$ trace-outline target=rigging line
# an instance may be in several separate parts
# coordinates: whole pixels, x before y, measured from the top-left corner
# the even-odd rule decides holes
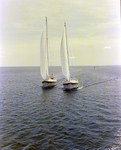
[[[48,47],[48,29],[47,16],[46,19],[46,38],[47,50],[47,60],[48,66],[47,75],[49,75],[49,60]]]
[[[65,32],[66,36],[65,34],[66,38],[66,42],[67,52],[68,64],[68,70],[69,68],[69,52],[68,47],[67,34],[66,23],[64,21],[64,28]],[[70,69],[69,71],[69,77],[70,75]]]
[[[73,71],[70,72],[71,76],[76,76],[74,75],[75,73],[76,71],[77,73],[76,61],[75,57],[76,58],[75,48],[74,50],[73,42],[71,38],[68,38],[69,51],[70,57],[70,67],[71,65],[73,67]],[[70,37],[70,36],[69,35],[69,37]]]

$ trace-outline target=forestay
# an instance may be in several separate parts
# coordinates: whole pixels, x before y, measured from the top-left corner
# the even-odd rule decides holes
[[[43,80],[47,79],[48,73],[48,64],[47,60],[48,62],[47,57],[47,49],[46,34],[46,28],[44,28],[44,32],[43,30],[40,43],[40,56],[41,70],[40,68],[41,72],[41,75],[43,79]]]
[[[62,72],[65,77],[68,81],[70,80],[70,76],[69,65],[69,61],[68,58],[69,60],[68,55],[68,46],[67,48],[68,44],[67,46],[67,40],[66,35],[67,37],[66,32],[66,27],[64,24],[64,31],[62,36],[61,45],[61,60]]]

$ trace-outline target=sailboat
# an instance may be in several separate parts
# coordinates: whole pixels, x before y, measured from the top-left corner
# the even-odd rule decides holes
[[[44,88],[48,88],[53,87],[57,85],[57,81],[55,76],[52,75],[51,77],[49,74],[49,61],[48,46],[48,31],[47,20],[47,16],[46,19],[46,25],[43,31],[41,36],[40,49],[40,54],[41,54],[40,58],[41,66],[40,70],[43,81],[42,82],[42,87]]]
[[[78,80],[73,78],[73,77],[70,76],[69,61],[69,54],[68,47],[67,34],[66,23],[64,23],[64,29],[61,41],[61,51],[60,49],[61,53],[61,62],[62,72],[66,79],[66,80],[63,84],[64,91],[65,90],[73,90],[78,88]]]

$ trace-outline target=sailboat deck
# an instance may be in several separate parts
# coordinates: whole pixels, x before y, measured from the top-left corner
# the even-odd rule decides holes
[[[58,81],[55,79],[48,79],[43,81],[41,82],[44,83],[46,82],[47,83],[54,83]]]
[[[78,84],[78,80],[71,80],[70,81],[66,81],[62,84],[64,85],[71,84]]]

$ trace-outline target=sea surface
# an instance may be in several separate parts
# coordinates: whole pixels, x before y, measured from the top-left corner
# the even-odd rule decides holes
[[[42,79],[40,75],[39,67],[4,67],[0,68],[0,150],[121,150],[121,66],[91,66],[87,67],[85,66],[81,67],[71,67],[71,74],[78,78],[79,82],[79,86],[78,90],[67,92],[63,90],[62,84],[65,80],[63,76],[61,71],[61,67],[50,67],[49,70],[51,74],[52,72],[56,76],[58,80],[58,84],[55,88],[47,89],[42,89]]]

